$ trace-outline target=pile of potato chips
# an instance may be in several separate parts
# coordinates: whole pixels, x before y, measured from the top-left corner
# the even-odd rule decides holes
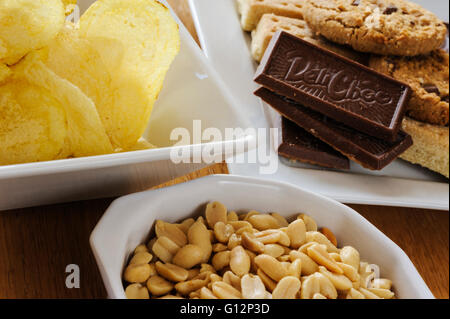
[[[165,76],[180,47],[178,27],[167,8],[155,0],[98,0],[86,11],[76,25],[65,21],[66,7],[77,2],[72,0],[0,0],[0,165],[23,163],[106,154],[121,151],[127,151],[150,147],[141,137],[145,130],[154,104],[162,87]]]

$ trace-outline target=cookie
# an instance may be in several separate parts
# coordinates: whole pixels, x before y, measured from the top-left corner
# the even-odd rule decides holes
[[[303,6],[306,0],[237,0],[239,13],[241,14],[241,20],[242,28],[246,31],[251,31],[256,28],[262,16],[267,13],[273,13],[277,15],[295,18],[303,18],[303,14],[302,12]]]
[[[282,30],[319,46],[356,61],[361,63],[366,64],[368,59],[366,55],[355,51],[350,47],[341,45],[331,42],[320,36],[315,35],[304,20],[285,17],[272,14],[265,14],[261,19],[256,29],[252,33],[252,37],[251,50],[253,58],[258,62],[260,62],[273,36],[277,31]]]
[[[414,142],[413,146],[400,156],[400,158],[414,164],[418,164],[424,167],[441,174],[449,178],[449,128],[444,126],[439,126],[422,123],[406,117],[403,122],[403,130],[412,136]]]
[[[444,23],[433,14],[420,6],[404,0],[310,0],[305,2],[303,10],[304,17],[312,29],[332,41],[342,44],[348,44],[358,51],[386,55],[414,56],[428,53],[441,47],[445,41],[447,29]]]
[[[251,50],[253,58],[257,61],[260,62],[274,34],[279,30],[283,30],[295,36],[305,39],[312,39],[314,35],[313,31],[310,29],[305,21],[301,19],[297,19],[280,16],[273,14],[265,14],[261,19],[256,29],[252,33],[252,37]]]
[[[449,125],[449,54],[443,50],[437,50],[426,56],[408,57],[385,57],[373,56],[370,60],[369,65],[376,70],[408,84],[412,89],[413,93],[408,106],[407,113],[411,118],[431,124],[440,125]]]

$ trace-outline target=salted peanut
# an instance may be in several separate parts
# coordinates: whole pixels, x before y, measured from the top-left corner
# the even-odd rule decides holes
[[[222,203],[218,202],[212,202],[207,205],[206,208],[205,214],[207,223],[210,228],[213,229],[216,223],[219,222],[227,223],[227,208]]]
[[[286,247],[290,247],[291,246],[291,242],[289,237],[287,233],[287,231],[280,231],[280,238],[278,242],[278,243]]]
[[[354,267],[357,271],[359,271],[360,263],[360,255],[358,251],[354,248],[350,246],[347,246],[342,248],[340,252],[341,260],[344,263]]]
[[[257,275],[261,280],[268,291],[272,292],[276,287],[277,283],[273,280],[266,274],[260,269],[257,270]]]
[[[352,288],[353,289],[350,289],[346,297],[346,299],[366,299],[364,295],[356,289]]]
[[[167,294],[171,291],[172,291],[174,287],[172,283],[171,283],[165,279],[159,276],[153,276],[148,279],[147,283],[147,287],[151,294],[155,296],[162,296]]]
[[[312,299],[320,300],[327,299],[325,296],[320,293],[316,293],[316,295],[315,293]]]
[[[256,259],[257,254],[251,251],[246,249],[247,250],[245,250],[249,257],[251,262],[251,268],[250,268],[252,273],[256,273],[257,267],[254,261],[255,257]]]
[[[243,220],[246,221],[248,221],[249,218],[255,215],[260,215],[261,213],[257,211],[253,210],[249,212],[243,216]]]
[[[324,266],[331,271],[336,273],[339,274],[343,274],[343,271],[334,260],[332,260],[327,251],[326,246],[318,244],[315,244],[307,249],[308,255],[311,259],[312,259],[318,264]]]
[[[184,247],[187,243],[187,239],[186,235],[177,225],[164,222],[164,221],[159,220],[156,222],[155,231],[158,238],[163,237],[167,237],[180,247]]]
[[[295,278],[300,278],[300,277],[302,273],[302,264],[301,259],[295,259],[289,266],[287,270],[287,274],[290,276],[297,277]]]
[[[291,262],[292,262],[297,259],[301,259],[302,271],[302,275],[308,276],[313,274],[318,271],[318,264],[307,255],[301,252],[297,251],[292,251],[290,254],[290,258]]]
[[[124,276],[123,276],[125,281],[131,283],[142,283],[146,281],[150,277],[151,269],[149,264],[134,264],[132,265],[128,265],[125,270],[124,272]]]
[[[238,214],[237,216],[236,212],[232,211],[228,213],[227,217],[227,221],[230,222],[234,221],[238,221],[239,219]]]
[[[312,299],[315,294],[320,293],[320,285],[319,281],[317,277],[313,275],[311,275],[302,280],[302,284],[300,292],[300,298],[303,299]]]
[[[190,218],[185,220],[181,223],[176,225],[184,232],[187,237],[188,230],[195,222],[196,221],[192,218]]]
[[[192,269],[188,270],[188,278],[185,280],[189,280],[188,281],[192,279],[200,274],[200,269],[196,268],[194,269]]]
[[[253,227],[248,221],[238,220],[240,221],[236,221],[228,222],[229,226],[230,225],[235,229],[233,230],[237,231],[242,228],[249,228],[247,227],[253,228]]]
[[[223,251],[225,252],[220,252],[214,255],[211,262],[213,266],[216,271],[220,271],[222,270],[230,264],[231,252],[229,251]]]
[[[140,252],[134,255],[132,259],[131,259],[129,263],[130,265],[135,264],[146,264],[150,263],[153,258],[153,256],[149,253],[146,251],[144,252]]]
[[[352,286],[353,288],[352,281],[344,275],[340,275],[332,273],[322,266],[319,266],[319,272],[329,279],[333,284],[336,289],[342,291],[346,291],[352,288]]]
[[[328,228],[326,227],[322,227],[320,230],[321,233],[326,236],[331,243],[335,246],[337,247],[338,245],[337,239],[333,232]]]
[[[369,264],[365,262],[361,262],[360,265],[359,269],[360,281],[360,287],[364,288],[368,288],[371,284],[373,280],[376,276],[373,270]]]
[[[386,289],[391,290],[392,288],[392,281],[388,279],[383,279],[377,278],[373,280],[372,284],[372,288]]]
[[[395,294],[390,290],[386,289],[374,288],[369,288],[368,291],[383,299],[390,299],[394,298]]]
[[[210,257],[212,252],[212,248],[211,237],[210,233],[204,224],[200,221],[196,221],[190,228],[188,231],[188,238],[189,244],[195,245],[199,247],[203,250],[203,254],[202,263],[206,263]]]
[[[319,232],[307,232],[306,235],[306,241],[309,242],[315,242],[326,246],[329,253],[339,253],[339,249],[334,245],[331,242],[326,236]]]
[[[204,287],[200,289],[200,299],[218,299],[211,290],[206,287]]]
[[[160,276],[173,282],[181,282],[187,280],[187,279],[189,275],[188,271],[185,269],[170,263],[164,264],[158,261],[155,265],[157,271]]]
[[[215,270],[213,266],[209,264],[202,264],[200,269],[200,273],[208,272],[213,273],[215,273]]]
[[[329,253],[330,257],[335,261],[337,262],[341,262],[341,259],[340,254],[336,253]]]
[[[209,282],[209,279],[211,274],[209,273],[203,273],[188,281],[177,283],[175,286],[175,290],[176,288],[177,292],[184,296],[188,296],[189,294],[202,288],[207,286]]]
[[[157,239],[156,237],[154,238],[152,238],[147,244],[148,251],[151,253],[152,251],[153,253],[153,246]]]
[[[280,228],[284,227],[288,227],[289,225],[289,224],[285,217],[284,217],[278,213],[271,213],[270,215],[277,220],[279,227]]]
[[[315,273],[314,275],[317,279],[319,283],[320,289],[320,293],[329,299],[337,299],[338,295],[336,287],[335,287],[330,279],[324,275],[320,273]]]
[[[148,247],[145,245],[139,245],[139,247],[138,245],[134,251],[135,256],[136,255],[140,253],[148,252]]]
[[[270,229],[276,229],[280,228],[278,221],[273,217],[271,215],[263,214],[256,214],[258,215],[253,215],[247,219],[252,224],[254,228],[260,231],[262,231]]]
[[[366,299],[382,299],[382,298],[370,291],[364,288],[360,288],[360,292],[363,294]]]
[[[282,278],[278,284],[277,285],[272,294],[272,298],[275,299],[296,299],[296,297],[299,292],[301,287],[301,283],[299,279],[299,278],[291,276],[287,276],[283,278]]]
[[[307,249],[312,246],[316,244],[316,242],[309,242],[301,246],[298,250],[298,251],[303,253],[306,254],[307,254]]]
[[[242,234],[246,232],[249,233],[253,233],[257,231],[252,227],[248,226],[240,228],[234,232],[237,234],[235,235],[242,236]]]
[[[300,219],[298,219],[290,224],[287,228],[287,235],[289,236],[290,242],[290,246],[293,248],[297,249],[299,248],[305,243],[306,239],[306,227],[304,222]]]
[[[288,255],[283,255],[277,258],[280,262],[289,262],[290,260],[290,256]]]
[[[241,289],[241,278],[236,275],[231,271],[228,271],[224,273],[223,277],[223,281],[232,286],[236,289],[240,291]]]
[[[243,276],[241,280],[241,287],[242,297],[245,299],[265,299],[267,296],[267,292],[264,284],[260,277],[258,276],[251,275],[247,274],[247,275]]]
[[[201,294],[200,293],[201,289],[199,289],[199,290],[191,292],[189,295],[189,299],[199,299],[201,298]]]
[[[352,282],[353,289],[359,290],[361,287],[361,281],[354,281],[356,282]]]
[[[306,228],[307,231],[317,231],[318,229],[318,228],[317,224],[313,218],[308,215],[304,214],[300,214],[298,217],[298,219],[302,219],[304,221]]]
[[[255,260],[256,265],[266,274],[271,278],[277,282],[279,282],[282,278],[286,276],[286,270],[284,266],[276,259],[271,256],[264,254],[263,254],[256,257]]]
[[[190,269],[199,264],[202,263],[204,256],[204,252],[202,248],[198,246],[189,244],[178,250],[178,251],[172,259],[172,263],[178,266],[186,269]]]
[[[212,290],[214,294],[215,295],[220,299],[241,299],[242,297],[241,293],[236,289],[230,285],[224,282],[217,282],[212,285]]]
[[[125,291],[125,296],[126,294],[127,299],[134,299],[138,300],[143,299],[150,299],[149,293],[148,289],[139,283],[128,285]]]
[[[214,253],[215,253],[227,250],[228,248],[227,246],[221,243],[217,243],[212,246],[212,248]]]
[[[151,263],[150,265],[149,263],[150,269],[150,277],[155,276],[153,275],[157,275],[157,271],[156,268],[155,263]]]
[[[180,246],[179,246],[173,241],[167,237],[163,236],[162,236],[157,239],[153,246],[153,253],[161,260],[166,263],[171,262],[175,254],[180,250]]]
[[[285,251],[284,247],[277,244],[269,244],[264,246],[264,254],[265,254],[269,255],[275,258],[277,258],[285,254]]]
[[[231,251],[230,258],[230,264],[229,262],[230,267],[234,274],[235,274],[240,277],[244,275],[249,273],[251,265],[251,261],[250,258],[242,246],[237,246]]]
[[[218,221],[214,226],[214,234],[216,239],[221,243],[228,243],[229,239],[234,232],[234,229],[232,225],[226,224],[224,222]]]
[[[158,298],[159,299],[165,300],[163,299],[170,300],[176,300],[185,299],[179,296],[173,295],[168,295]]]
[[[242,241],[242,237],[236,234],[233,234],[230,238],[227,247],[230,251],[231,250],[240,245],[241,245]]]
[[[259,241],[254,234],[248,232],[244,232],[242,235],[242,246],[243,246],[247,249],[256,253],[262,253],[266,250],[264,244]]]
[[[345,276],[348,278],[353,282],[360,282],[360,276],[354,267],[344,263],[338,262],[337,261],[338,266],[343,270]]]

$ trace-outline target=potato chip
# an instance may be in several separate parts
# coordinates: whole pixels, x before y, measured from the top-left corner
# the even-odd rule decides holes
[[[113,149],[94,104],[92,100],[88,97],[77,87],[68,81],[59,77],[49,69],[38,59],[38,55],[30,55],[14,69],[15,71],[33,84],[41,87],[51,93],[64,109],[67,121],[68,137],[70,145],[70,156],[79,157],[112,153]],[[41,103],[37,99],[36,104]]]
[[[162,87],[165,76],[180,47],[180,40],[177,25],[168,9],[158,2],[153,0],[99,0],[94,3],[80,19],[80,36],[90,41],[91,45],[96,49],[110,75],[114,90],[113,103],[109,104],[98,103],[97,106],[114,146],[124,149],[128,149],[133,146],[144,133],[154,104]]]
[[[53,39],[54,39],[63,26],[65,17],[65,9],[61,0],[0,0],[0,63],[4,63],[11,65],[15,63],[32,50],[40,48],[46,45]]]

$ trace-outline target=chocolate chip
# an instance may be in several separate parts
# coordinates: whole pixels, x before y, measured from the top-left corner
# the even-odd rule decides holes
[[[386,10],[382,13],[388,15],[389,15],[398,11],[398,9],[395,5],[391,4],[385,9]]]
[[[359,6],[360,4],[360,0],[354,0],[352,4],[354,6]]]
[[[433,93],[439,96],[440,96],[440,92],[438,88],[438,87],[433,84],[425,84],[421,86],[429,93]]]
[[[443,101],[447,103],[449,103],[449,95],[446,96],[440,99]]]

